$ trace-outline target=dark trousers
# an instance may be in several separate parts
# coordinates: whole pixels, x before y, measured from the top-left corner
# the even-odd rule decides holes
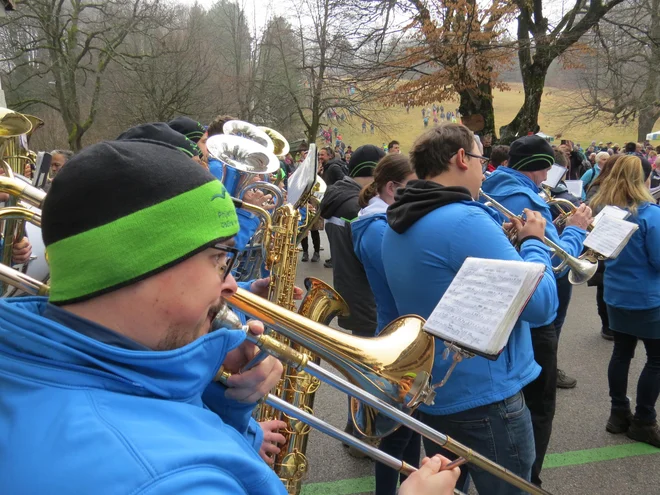
[[[598,314],[601,320],[602,328],[604,330],[609,330],[609,319],[607,311],[607,306],[604,300],[604,287],[602,282],[597,285],[596,297],[597,307]]]
[[[406,427],[399,427],[396,431],[382,439],[380,445],[381,450],[415,467],[419,467],[421,450],[421,436]],[[376,495],[395,495],[397,491],[397,479],[402,483],[407,477],[395,470],[377,462],[375,464]]]
[[[419,419],[428,426],[453,438],[523,478],[529,481],[530,471],[534,457],[534,441],[529,411],[524,402],[522,393],[517,393],[502,401],[449,415],[439,416],[419,412]],[[468,464],[461,467],[462,474],[457,483],[456,487],[467,494],[467,474],[469,474],[479,494],[498,495],[522,495],[526,492],[472,464]],[[424,437],[424,446],[428,458],[439,453],[451,459],[456,459],[455,455]]]
[[[638,340],[642,340],[646,349],[647,361],[640,375],[637,385],[635,419],[643,424],[653,424],[656,420],[656,414],[655,405],[660,394],[660,339],[643,339],[622,332],[614,331],[614,344],[612,356],[608,368],[608,378],[612,408],[614,410],[624,411],[630,408],[629,400],[627,396],[627,390],[629,370]]]
[[[536,457],[532,467],[531,480],[533,484],[541,485],[540,474],[551,435],[556,405],[557,361],[557,353],[558,337],[553,324],[531,329],[532,342],[535,360],[542,368],[538,378],[526,386],[523,390],[527,406],[531,414],[536,453]]]
[[[556,279],[558,295],[558,308],[556,317],[553,324],[557,335],[558,340],[565,320],[572,295],[572,291],[573,285],[568,281],[568,274]]]
[[[314,249],[314,252],[320,252],[320,234],[318,230],[311,230],[310,233],[311,233],[312,241]],[[303,252],[308,252],[309,247],[308,236],[304,236],[306,237],[301,240],[301,245]]]

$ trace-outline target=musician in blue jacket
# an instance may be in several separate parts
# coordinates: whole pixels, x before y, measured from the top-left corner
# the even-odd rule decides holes
[[[545,236],[553,241],[569,254],[576,257],[581,254],[587,226],[592,222],[590,207],[582,204],[567,221],[566,226],[560,237],[552,221],[551,208],[538,193],[542,182],[547,179],[547,173],[554,162],[554,152],[547,140],[535,135],[522,137],[512,143],[509,152],[509,162],[507,167],[500,167],[484,181],[482,188],[489,196],[506,207],[515,214],[519,214],[526,208],[539,212],[546,220]],[[532,325],[532,341],[535,359],[542,369],[540,376],[525,388],[525,398],[533,419],[537,457],[532,470],[532,482],[541,485],[540,473],[551,434],[556,402],[556,387],[573,388],[577,381],[557,369],[557,351],[559,335],[571,297],[572,287],[568,280],[568,269],[557,275],[558,311],[545,321]],[[556,267],[562,260],[555,255],[552,262]]]
[[[649,191],[651,167],[637,156],[629,155],[619,159],[591,202],[594,208],[601,208],[608,205],[616,206],[628,210],[632,215],[626,219],[639,226],[619,255],[614,259],[605,261],[604,286],[604,298],[614,339],[613,351],[608,371],[608,377],[611,401],[611,413],[605,428],[611,433],[627,433],[628,437],[636,441],[645,442],[660,448],[660,433],[655,406],[660,394],[660,209]],[[633,417],[627,393],[629,369],[639,339],[644,343],[647,358],[646,363],[637,383],[635,412]]]
[[[395,202],[387,209],[388,228],[384,234],[382,248],[386,277],[399,314],[416,314],[428,319],[467,257],[538,262],[547,266],[543,277],[517,322],[501,355],[495,362],[479,356],[460,362],[440,392],[441,399],[432,406],[420,406],[420,417],[427,425],[445,433],[504,466],[518,475],[529,480],[535,454],[531,418],[523,399],[522,388],[538,376],[540,369],[533,357],[529,325],[539,325],[551,319],[556,311],[557,295],[549,249],[541,242],[546,222],[539,213],[526,210],[527,220],[523,227],[519,220],[514,220],[521,244],[519,252],[513,247],[503,232],[498,218],[491,209],[476,201],[483,178],[482,165],[485,161],[471,131],[459,124],[446,124],[430,130],[418,139],[410,154],[414,171],[420,179],[409,181],[405,188],[398,191]],[[473,470],[467,466],[478,492],[495,495],[524,493],[521,490],[481,470]],[[433,375],[437,382],[445,376],[452,360],[443,360],[444,344],[438,340]],[[439,446],[424,441],[426,453],[439,453]]]
[[[377,335],[388,324],[399,316],[394,299],[387,282],[382,256],[382,239],[387,226],[386,210],[388,206],[394,202],[395,193],[398,188],[405,187],[408,181],[416,178],[407,156],[399,154],[388,154],[378,162],[373,173],[373,182],[362,189],[359,198],[359,204],[362,208],[358,213],[358,218],[351,223],[352,237],[355,254],[364,267],[376,303],[377,317]],[[405,427],[401,427],[381,440],[380,449],[389,454],[413,466],[419,466],[421,447],[421,436]],[[376,495],[396,495],[398,479],[402,482],[407,478],[395,470],[377,462],[375,466]]]
[[[260,429],[250,417],[255,405],[280,379],[282,365],[270,356],[248,371],[236,373],[257,351],[241,331],[221,328],[211,332],[213,318],[237,288],[230,269],[237,253],[232,241],[239,227],[232,199],[212,175],[169,145],[130,141],[101,142],[77,153],[57,177],[44,203],[42,229],[51,269],[51,291],[49,299],[39,297],[0,299],[0,439],[0,487],[7,494],[106,495],[287,494],[279,478],[259,456]],[[432,459],[401,488],[403,494],[451,493],[457,472],[438,472],[447,460]],[[226,386],[213,381],[221,366],[233,373]],[[261,322],[250,322],[252,333],[264,332]]]

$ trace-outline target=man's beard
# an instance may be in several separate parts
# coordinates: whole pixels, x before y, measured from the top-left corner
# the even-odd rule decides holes
[[[168,329],[165,335],[158,343],[155,350],[160,351],[165,351],[178,349],[187,345],[193,342],[197,339],[209,333],[214,318],[224,306],[224,302],[221,300],[210,308],[205,319],[198,324],[194,328],[186,327],[179,325],[171,325]]]

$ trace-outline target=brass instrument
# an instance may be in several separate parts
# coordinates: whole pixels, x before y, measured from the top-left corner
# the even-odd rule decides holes
[[[232,307],[259,320],[291,340],[314,352],[340,372],[346,379],[342,378],[309,361],[309,357],[277,342],[271,342],[266,335],[255,336],[247,332],[247,338],[256,345],[296,369],[303,370],[373,408],[379,415],[411,429],[488,472],[531,494],[548,495],[547,491],[530,483],[464,445],[411,417],[412,412],[422,403],[433,404],[436,385],[430,385],[435,349],[434,337],[423,331],[424,320],[416,316],[402,316],[388,325],[379,336],[371,338],[356,337],[312,321],[244,290],[240,289],[226,302]],[[373,451],[356,439],[340,438],[380,461]],[[413,373],[416,377],[412,384],[406,382],[406,377]],[[401,463],[391,464],[385,459],[385,463],[396,469],[401,469]],[[226,326],[225,321],[215,321],[214,328]],[[295,415],[295,408],[289,408],[287,414]],[[216,379],[222,379],[222,369]],[[279,408],[282,404],[269,402]],[[298,412],[299,419],[303,420],[303,414]]]
[[[254,141],[267,149],[269,153],[274,153],[275,146],[271,138],[265,131],[250,123],[238,120],[229,120],[223,126],[223,131],[224,135],[233,135],[242,137]]]
[[[280,167],[279,161],[273,153],[259,143],[241,136],[223,134],[210,137],[207,141],[207,146],[210,158],[218,160],[223,166],[223,176],[221,180],[232,197],[242,199],[247,191],[255,189],[264,190],[273,195],[275,199],[274,209],[284,204],[282,192],[279,188],[265,180],[259,180],[259,176],[267,176],[277,171]]]
[[[434,357],[434,338],[421,330],[425,320],[414,316],[401,317],[390,324],[378,337],[370,338],[355,337],[315,322],[243,290],[239,289],[229,302],[240,310],[261,320],[267,325],[292,339],[314,348],[347,378],[342,378],[309,361],[309,357],[266,335],[255,336],[247,331],[246,339],[298,370],[303,370],[376,409],[382,414],[417,432],[488,472],[533,495],[551,495],[549,492],[526,481],[464,445],[408,416],[422,402],[432,403],[435,393],[429,383]],[[318,427],[323,431],[352,445],[372,458],[404,473],[410,473],[415,469],[358,440],[273,396],[268,396],[266,402],[284,410],[290,415]],[[48,286],[9,267],[0,265],[0,279],[33,295],[48,295]],[[215,328],[240,326],[240,319],[226,310],[220,312],[213,323]],[[405,375],[412,372],[418,377],[402,399],[398,385]],[[215,379],[221,381],[226,375],[221,368]]]
[[[12,176],[7,173],[7,168],[11,169],[13,173],[20,174],[24,174],[24,168],[27,163],[34,163],[35,155],[27,150],[27,137],[33,129],[33,124],[29,118],[24,115],[5,108],[0,108],[0,160],[5,171],[5,175]]]
[[[553,255],[559,257],[562,261],[557,267],[553,267],[554,273],[559,273],[567,267],[569,268],[569,282],[574,285],[579,285],[587,282],[597,271],[598,265],[590,260],[583,258],[576,258],[572,256],[551,240],[544,236],[543,241],[546,245],[552,249]],[[519,218],[504,206],[496,201],[480,189],[479,194],[487,201],[486,205],[492,207],[498,211],[508,219]],[[505,231],[508,235],[511,233]]]
[[[275,210],[272,217],[272,230],[264,234],[262,241],[268,248],[265,263],[270,272],[270,282],[268,299],[280,307],[293,311],[295,307],[293,294],[298,260],[297,246],[299,242],[298,227],[300,219],[299,206],[309,200],[311,189],[309,185],[314,183],[316,166],[311,158],[316,156],[314,152],[310,156],[310,165],[300,168],[300,176],[294,177],[294,190],[289,198],[295,200],[295,204],[288,203]],[[267,421],[273,419],[281,419],[288,424],[283,433],[286,440],[274,462],[274,469],[291,495],[300,493],[302,479],[308,468],[306,453],[309,429],[305,424],[290,416],[281,416],[277,410],[265,404],[258,409],[256,417],[258,421]],[[309,278],[304,282],[308,291],[300,306],[299,314],[307,318],[327,324],[338,314],[347,315],[348,307],[342,298],[329,286],[320,280]],[[318,379],[291,366],[285,365],[282,378],[273,392],[273,395],[299,409],[311,414],[313,410],[314,395],[320,384]],[[309,360],[319,362],[307,349],[290,342],[287,337],[278,334],[277,339],[281,344],[307,356]],[[301,190],[295,190],[299,185]]]
[[[266,134],[270,138],[273,143],[274,147],[273,153],[278,157],[283,157],[287,155],[290,151],[290,147],[288,141],[284,137],[284,136],[275,130],[264,126],[257,127]]]

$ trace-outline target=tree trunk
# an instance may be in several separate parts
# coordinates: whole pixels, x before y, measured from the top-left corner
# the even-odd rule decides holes
[[[503,144],[509,144],[518,138],[533,133],[539,132],[538,119],[545,80],[549,64],[537,64],[538,60],[526,68],[521,67],[521,72],[523,80],[524,92],[524,103],[515,118],[508,124],[500,128],[500,142]]]
[[[460,100],[459,109],[462,123],[474,132],[482,136],[491,135],[496,141],[496,135],[492,91],[492,87],[487,84],[481,84],[477,91],[471,90],[467,90],[459,92]]]
[[[644,109],[640,110],[639,114],[637,134],[638,134],[637,138],[638,142],[642,142],[643,143],[646,139],[646,135],[653,132],[653,128],[656,122],[660,115],[660,113],[657,108],[651,106]]]

